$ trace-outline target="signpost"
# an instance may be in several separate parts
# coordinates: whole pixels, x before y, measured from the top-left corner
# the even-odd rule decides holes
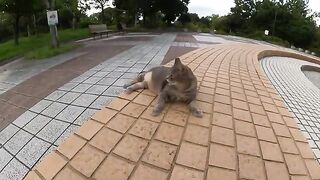
[[[51,26],[49,25],[54,25],[58,24],[58,15],[57,11],[53,10],[55,11],[47,11],[47,15],[48,25]]]
[[[51,40],[51,45],[54,47],[58,47],[59,45],[57,35],[58,37],[57,31],[58,33],[57,28],[57,26],[56,26],[58,23],[58,14],[56,10],[48,10],[47,12],[47,16],[48,24],[50,28]]]

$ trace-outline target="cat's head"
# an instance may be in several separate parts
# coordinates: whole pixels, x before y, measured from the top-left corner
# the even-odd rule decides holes
[[[180,59],[176,57],[174,65],[172,66],[171,71],[168,77],[167,76],[167,80],[169,84],[169,85],[173,85],[184,84],[189,83],[190,79],[191,78],[189,77],[193,75],[191,71],[187,66],[183,65]]]

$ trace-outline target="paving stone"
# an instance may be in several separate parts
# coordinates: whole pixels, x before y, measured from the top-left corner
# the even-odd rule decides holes
[[[57,150],[65,156],[70,159],[85,145],[86,141],[79,137],[73,134],[67,138],[58,148]]]
[[[27,124],[23,129],[33,134],[37,134],[52,118],[47,117],[42,115],[37,115],[34,119]]]
[[[87,93],[96,95],[100,95],[110,86],[107,86],[95,84],[96,85],[91,86],[86,92]]]
[[[147,141],[136,137],[135,136],[127,135],[119,143],[113,152],[118,155],[130,160],[133,161],[137,162],[144,150],[147,146]]]
[[[7,152],[4,148],[0,148],[0,171],[6,166],[13,157],[10,153]]]
[[[55,101],[61,97],[65,94],[67,93],[65,91],[57,90],[51,93],[51,94],[46,97],[45,98],[45,99],[53,101]]]
[[[110,96],[114,96],[114,97],[119,95],[124,90],[123,87],[119,87],[111,86],[103,93],[103,95]]]
[[[231,170],[224,169],[215,167],[209,167],[207,177],[208,180],[211,179],[217,179],[232,180],[236,180],[237,178],[236,172]]]
[[[80,93],[74,92],[67,92],[67,93],[62,96],[62,97],[57,100],[59,102],[65,103],[68,104],[72,103],[75,99],[81,95]]]
[[[134,167],[134,165],[127,162],[121,159],[117,158],[113,156],[109,156],[102,164],[97,170],[93,176],[94,178],[99,179],[103,179],[107,176],[105,175],[108,174],[108,178],[113,179],[128,179],[128,178],[132,171]]]
[[[34,167],[33,166],[40,158],[50,146],[50,144],[36,137],[34,137],[25,145],[17,155],[16,157],[22,162],[30,168]]]
[[[4,146],[11,154],[17,154],[20,149],[32,138],[32,135],[27,132],[23,130],[19,130]]]
[[[56,116],[56,120],[57,119],[71,123],[73,123],[77,118],[85,109],[86,108],[76,106],[68,105],[65,109]]]
[[[45,179],[52,179],[63,167],[67,162],[66,160],[55,152],[52,152],[41,162],[37,165],[37,170],[43,175]]]
[[[7,180],[5,179],[15,180],[19,180],[21,179],[28,173],[29,169],[17,160],[16,159],[12,159],[8,165],[1,171],[0,175],[0,179]]]
[[[267,176],[268,179],[281,180],[288,180],[290,179],[288,171],[285,165],[286,164],[281,163],[266,161],[265,160],[265,164]]]
[[[23,127],[24,126],[34,118],[37,114],[30,111],[27,111],[24,113],[16,119],[13,123],[14,124],[19,127]]]
[[[212,165],[219,167],[235,170],[236,166],[236,153],[234,148],[222,145],[216,144],[211,144],[209,158],[209,164]]]
[[[203,172],[189,169],[186,168],[178,165],[175,165],[173,169],[172,174],[170,179],[173,180],[181,180],[185,179],[192,180],[202,179],[204,178],[204,174]]]
[[[48,107],[52,102],[52,101],[45,100],[41,100],[41,101],[37,103],[37,104],[30,108],[30,111],[32,111],[36,113],[41,113],[41,111],[42,111]]]
[[[173,146],[166,143],[164,143],[157,141],[153,141],[148,148],[142,159],[143,161],[168,170],[171,168],[173,162],[173,158],[174,158],[177,151],[177,150],[176,146]]]
[[[155,137],[157,139],[166,142],[176,145],[179,145],[182,137],[183,132],[183,128],[175,125],[173,125],[166,123],[162,123]]]
[[[89,107],[90,105],[98,96],[94,95],[86,94],[82,94],[73,102],[72,103],[73,105],[85,107]]]
[[[47,116],[54,118],[57,114],[61,112],[67,105],[61,103],[55,102],[54,102],[43,111],[42,112],[41,114]]]
[[[79,84],[80,83],[71,82],[70,83],[66,83],[66,84],[59,88],[59,90],[68,91],[69,91],[73,88]]]
[[[70,125],[61,135],[54,143],[56,145],[60,145],[63,141],[64,143],[64,140],[76,131],[79,127],[79,126],[74,125]]]
[[[197,145],[189,143],[183,142],[181,145],[176,162],[183,165],[201,170],[204,170],[207,157],[207,149],[204,147]]]
[[[89,177],[93,174],[94,170],[98,167],[101,162],[102,162],[106,155],[92,147],[88,146],[86,146],[80,150],[70,162],[71,166],[86,176]],[[106,172],[105,170],[104,174]]]
[[[138,120],[137,120],[134,126],[130,129],[129,133],[139,137],[147,139],[151,139],[156,130],[158,126],[158,124],[150,121],[140,119]]]
[[[107,128],[102,128],[93,138],[90,142],[89,144],[90,144],[107,153],[109,153],[120,140],[122,136],[122,134],[120,133],[118,133]]]
[[[15,135],[15,133],[19,131],[19,128],[16,126],[12,124],[9,124],[7,127],[0,132],[0,144],[4,144],[7,141],[14,135]]]
[[[261,159],[253,156],[243,155],[239,154],[239,174],[240,178],[247,179],[261,179],[261,180],[265,179],[265,175],[264,170],[263,163]]]
[[[102,79],[96,84],[107,86],[111,86],[117,79],[112,77],[106,77]]]
[[[77,129],[76,134],[77,134],[82,137],[88,140],[92,138],[102,127],[103,126],[102,124],[92,120],[88,120],[90,121],[86,121],[81,127]]]
[[[56,176],[55,179],[62,180],[66,179],[71,180],[83,180],[87,179],[85,178],[70,168],[70,167],[67,166],[61,170]]]
[[[77,125],[82,125],[85,121],[89,120],[89,118],[98,110],[92,109],[87,108],[85,111],[80,114],[80,116],[78,116],[78,117],[73,123]]]
[[[83,93],[89,89],[92,85],[93,84],[84,84],[82,83],[78,85],[71,90],[73,92]]]
[[[53,119],[53,120],[48,123],[37,135],[37,137],[41,138],[49,142],[54,143],[56,140],[64,131],[69,125],[69,124],[64,122]]]
[[[256,138],[249,137],[247,136],[238,135],[236,136],[237,142],[237,151],[240,153],[256,156],[260,156],[260,150],[258,142]]]
[[[83,83],[91,84],[95,84],[102,79],[102,78],[94,76],[93,76],[89,78],[84,81]]]

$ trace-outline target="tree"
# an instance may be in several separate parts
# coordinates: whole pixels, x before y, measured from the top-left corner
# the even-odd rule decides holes
[[[13,23],[14,29],[14,41],[17,46],[19,43],[19,24],[21,17],[25,15],[27,16],[33,14],[37,8],[36,6],[40,4],[39,0],[0,0],[0,11],[3,11],[11,15],[14,21]]]
[[[94,8],[99,9],[101,9],[101,19],[102,23],[105,23],[106,22],[105,13],[105,9],[106,3],[110,0],[91,0],[90,3],[90,4],[94,6]]]
[[[182,14],[186,13],[188,12],[188,8],[187,5],[189,4],[189,0],[156,0],[156,1],[155,5],[157,10],[161,11],[164,15],[163,20],[169,25],[178,17]]]
[[[57,29],[56,25],[49,25],[50,32],[51,38],[51,46],[55,48],[57,48],[59,45],[59,43],[57,35]],[[46,5],[48,10],[55,10],[55,0],[46,0]]]

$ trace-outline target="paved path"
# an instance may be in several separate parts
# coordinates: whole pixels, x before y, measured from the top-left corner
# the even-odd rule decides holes
[[[197,103],[205,112],[204,118],[200,119],[194,117],[190,114],[185,105],[177,104],[168,105],[163,114],[158,117],[150,116],[155,100],[155,96],[147,90],[129,95],[122,94],[96,113],[62,144],[35,167],[33,171],[29,172],[26,179],[84,179],[91,177],[98,179],[157,179],[275,179],[283,180],[295,179],[320,179],[320,167],[310,147],[293,118],[261,67],[258,58],[277,55],[295,57],[315,62],[320,60],[288,52],[281,52],[269,46],[242,44],[229,44],[212,46],[193,51],[181,57],[184,63],[188,65],[198,77],[199,85]],[[16,162],[12,161],[10,167],[15,166]]]
[[[314,152],[319,162],[320,162],[320,101],[319,103],[320,95],[320,91],[305,75],[301,70],[302,67],[307,65],[316,67],[320,67],[319,65],[296,59],[291,58],[275,57],[268,57],[261,61],[262,66],[264,69],[270,80],[275,87],[278,92],[285,102],[288,108],[296,117],[296,121],[303,132]]]

